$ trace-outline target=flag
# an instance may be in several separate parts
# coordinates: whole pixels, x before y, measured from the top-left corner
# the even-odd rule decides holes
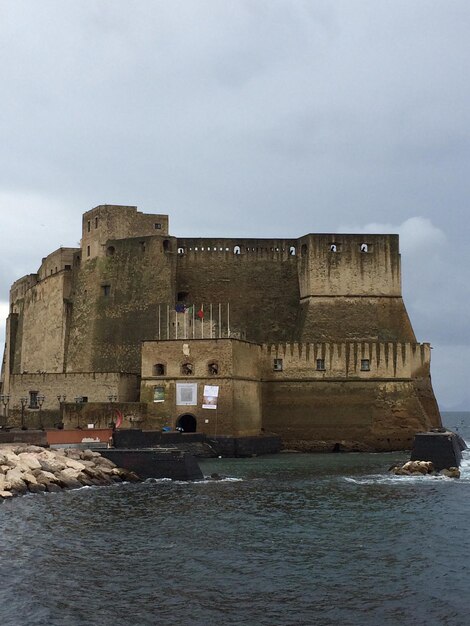
[[[175,311],[178,313],[184,313],[186,308],[184,303],[177,303],[175,306]]]
[[[202,306],[201,308],[197,313],[198,318],[201,320],[204,318],[204,312]]]

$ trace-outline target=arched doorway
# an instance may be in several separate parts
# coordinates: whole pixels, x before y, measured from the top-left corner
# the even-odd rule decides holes
[[[183,414],[178,418],[176,426],[178,428],[182,428],[185,433],[191,432],[196,432],[197,428],[197,421],[195,417],[191,414]]]

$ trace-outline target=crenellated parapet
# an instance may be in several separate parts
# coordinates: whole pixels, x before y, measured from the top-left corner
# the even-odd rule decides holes
[[[266,344],[261,347],[261,355],[264,366],[263,377],[274,380],[280,380],[296,378],[317,380],[338,379],[411,379],[429,376],[431,348],[428,343],[382,342],[322,342],[320,343],[296,343]]]

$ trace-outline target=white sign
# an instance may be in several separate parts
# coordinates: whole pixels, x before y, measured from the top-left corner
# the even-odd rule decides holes
[[[203,392],[203,401],[202,408],[207,409],[217,409],[217,401],[219,393],[219,386],[215,386],[205,385]]]
[[[197,406],[197,383],[176,383],[176,405],[181,406]]]

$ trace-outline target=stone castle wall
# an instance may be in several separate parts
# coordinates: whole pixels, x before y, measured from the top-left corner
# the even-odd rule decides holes
[[[175,404],[176,383],[181,380],[182,343],[174,340],[184,329],[186,349],[196,356],[193,378],[200,391],[215,378],[207,371],[207,359],[216,359],[221,366],[216,378],[223,392],[217,414],[194,408],[198,423],[211,434],[254,435],[264,426],[301,448],[304,441],[329,441],[343,429],[346,441],[378,442],[381,437],[388,446],[405,442],[413,428],[439,424],[439,415],[429,378],[429,345],[418,345],[401,296],[400,259],[397,235],[349,235],[311,234],[297,239],[177,238],[168,235],[168,216],[139,213],[134,206],[101,205],[83,215],[81,248],[62,248],[44,258],[38,271],[15,282],[11,289],[6,351],[2,368],[3,392],[17,385],[17,376],[47,371],[51,385],[45,396],[57,396],[63,381],[54,376],[114,372],[142,375],[141,400],[150,404],[147,427],[175,420],[181,411]],[[175,303],[204,306],[204,321],[175,312]],[[156,348],[167,369],[162,379],[149,370]],[[116,394],[122,397],[130,397],[132,385],[121,378]],[[154,386],[165,386],[165,403],[153,403]],[[248,341],[199,340],[205,331],[210,336],[237,337]],[[103,394],[106,398],[109,385],[102,381]],[[282,367],[274,369],[274,359],[282,361]],[[317,368],[317,359],[324,360],[324,368]],[[363,360],[369,361],[367,370],[360,368]],[[220,303],[224,315],[217,315]],[[214,316],[210,325],[210,306]]]

